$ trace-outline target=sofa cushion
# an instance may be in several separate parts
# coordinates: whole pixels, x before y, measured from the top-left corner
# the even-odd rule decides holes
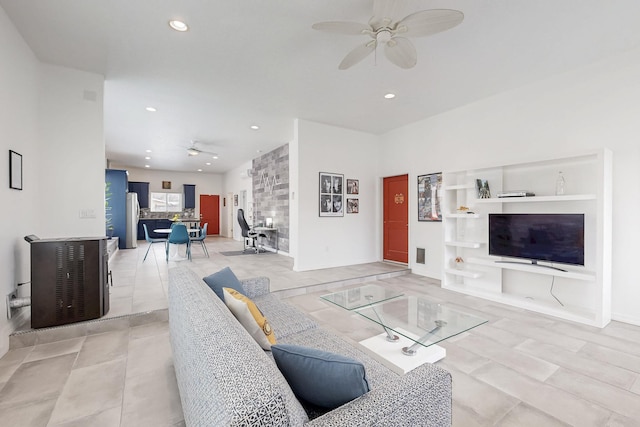
[[[253,301],[234,289],[224,287],[223,290],[225,303],[230,310],[239,322],[264,350],[269,350],[273,344],[276,344],[275,336],[267,320],[260,311]]]
[[[364,366],[358,361],[341,355],[307,347],[293,345],[282,344],[271,347],[273,357],[278,367],[298,398],[318,406],[329,408],[336,408],[368,392],[369,387]]]
[[[203,279],[207,285],[211,288],[220,299],[224,301],[223,288],[225,287],[233,289],[241,293],[245,293],[241,283],[229,267],[225,267],[225,268],[204,278]]]

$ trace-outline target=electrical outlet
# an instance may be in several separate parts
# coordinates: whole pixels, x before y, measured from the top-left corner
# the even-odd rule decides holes
[[[17,290],[14,290],[6,296],[6,302],[7,318],[10,319],[12,318],[12,311],[13,311],[10,307],[10,301],[16,298],[17,298]]]

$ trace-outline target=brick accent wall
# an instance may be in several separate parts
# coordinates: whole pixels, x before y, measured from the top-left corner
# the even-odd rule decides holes
[[[278,230],[278,242],[275,241],[275,233],[267,233],[267,238],[265,242],[268,246],[276,247],[285,252],[289,252],[289,145],[286,144],[253,160],[252,165],[253,174],[252,176],[254,219],[254,225],[264,224],[267,217],[273,218],[274,225]]]

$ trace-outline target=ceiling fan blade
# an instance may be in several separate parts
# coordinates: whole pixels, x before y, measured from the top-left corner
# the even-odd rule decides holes
[[[357,47],[347,54],[341,63],[340,63],[338,68],[341,70],[345,70],[351,67],[361,61],[372,52],[374,51],[376,46],[376,42],[372,40],[365,44]]]
[[[458,10],[440,9],[418,11],[409,15],[400,21],[396,26],[395,30],[397,34],[401,34],[408,37],[417,37],[430,35],[450,29],[460,24],[464,18],[464,14]]]
[[[396,21],[404,10],[408,0],[374,0],[373,15],[369,22],[372,28],[377,29],[381,27],[385,27],[390,26],[391,23]]]
[[[322,22],[313,24],[312,28],[316,30],[339,34],[351,35],[355,35],[370,34],[372,30],[370,26],[365,24],[354,22],[340,22],[337,21],[333,22]]]
[[[385,44],[384,49],[385,54],[390,61],[401,68],[406,69],[414,67],[417,62],[417,53],[415,48],[411,42],[407,39],[402,37],[394,37]]]

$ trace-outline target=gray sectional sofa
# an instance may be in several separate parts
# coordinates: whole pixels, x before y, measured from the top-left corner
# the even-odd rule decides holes
[[[269,279],[261,278],[241,281],[246,296],[252,299],[267,318],[276,335],[278,344],[293,344],[325,350],[359,360],[365,367],[370,391],[363,395],[337,408],[319,415],[316,408],[303,407],[279,370],[270,352],[262,349],[202,279],[187,267],[177,267],[169,270],[169,314],[170,334],[175,368],[185,420],[187,426],[337,426],[447,426],[451,424],[451,374],[437,366],[426,364],[402,376],[390,370],[352,344],[329,331],[318,327],[316,323],[297,309],[269,293]]]

